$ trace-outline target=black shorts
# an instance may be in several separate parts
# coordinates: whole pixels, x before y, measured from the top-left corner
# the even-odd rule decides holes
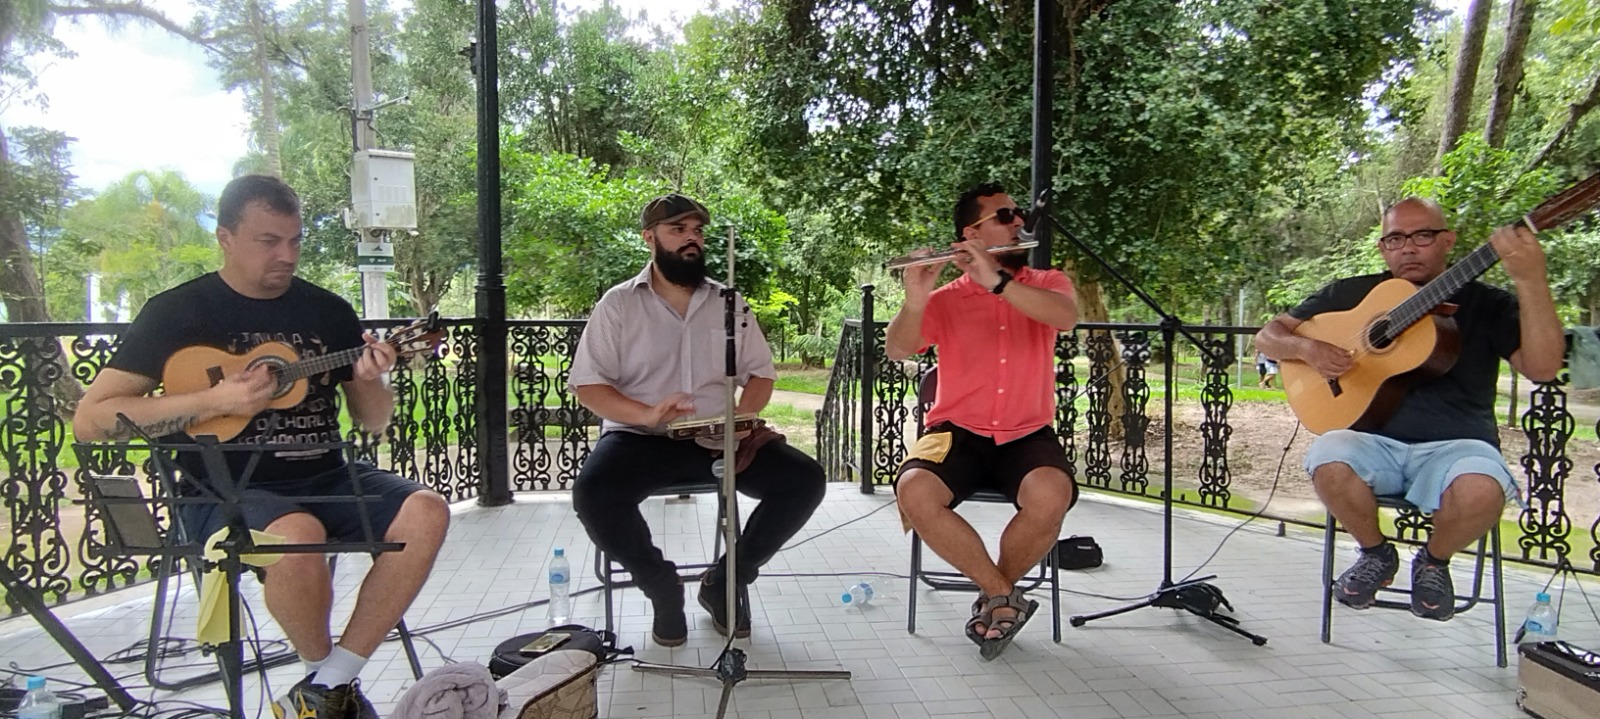
[[[1048,426],[1024,437],[999,445],[990,437],[979,435],[950,423],[942,423],[926,430],[900,467],[899,476],[911,469],[926,469],[940,478],[955,497],[949,506],[953,508],[980,490],[990,490],[1002,494],[1015,506],[1022,481],[1029,472],[1040,467],[1053,467],[1062,470],[1075,485],[1075,472],[1053,430]],[[1072,504],[1076,504],[1078,494],[1075,487]],[[950,438],[946,451],[944,438]]]
[[[427,487],[360,461],[350,465],[295,481],[264,483],[247,488],[243,494],[242,511],[248,528],[261,530],[280,517],[297,512],[307,512],[322,522],[329,541],[366,541],[360,514],[364,509],[370,523],[373,541],[381,541],[408,496]],[[183,506],[184,527],[192,541],[203,541],[225,524],[221,507],[215,504],[190,504]],[[363,500],[312,501],[299,501],[310,498],[355,495],[352,473],[359,479]]]

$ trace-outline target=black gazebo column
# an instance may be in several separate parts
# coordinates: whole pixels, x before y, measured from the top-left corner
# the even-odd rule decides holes
[[[505,288],[502,265],[499,129],[497,8],[494,0],[477,0],[478,28],[474,67],[477,80],[477,200],[479,235],[478,260],[479,267],[475,311],[480,341],[475,381],[477,387],[476,434],[482,481],[478,502],[484,506],[498,506],[512,502],[509,478],[507,382],[508,356]]]
[[[1034,64],[1034,84],[1031,194],[1036,207],[1043,193],[1049,189],[1053,178],[1053,135],[1051,123],[1053,115],[1053,45],[1051,39],[1056,23],[1056,0],[1036,0]],[[1034,235],[1039,245],[1031,252],[1030,265],[1037,269],[1048,269],[1052,263],[1052,228],[1048,220],[1035,223]]]

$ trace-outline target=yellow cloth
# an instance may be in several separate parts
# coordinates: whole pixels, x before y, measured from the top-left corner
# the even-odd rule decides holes
[[[953,445],[953,432],[938,432],[921,435],[908,453],[906,460],[922,460],[938,464],[944,462]],[[903,533],[909,533],[912,528],[910,521],[902,508],[899,510]]]
[[[222,605],[227,594],[226,576],[219,566],[202,576],[200,598],[200,608],[196,639],[202,644],[219,645],[229,640],[229,610]],[[220,562],[226,555],[218,546],[227,536],[229,528],[223,527],[208,537],[205,543],[204,557],[213,562]],[[275,564],[283,554],[260,553],[240,555],[241,562],[254,566],[263,567]],[[252,542],[258,546],[286,543],[286,538],[251,529]]]

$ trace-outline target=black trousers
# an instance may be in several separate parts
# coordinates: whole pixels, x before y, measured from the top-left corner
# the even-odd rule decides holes
[[[641,589],[650,594],[651,590],[677,586],[676,569],[655,545],[638,505],[651,494],[673,486],[716,481],[711,473],[712,455],[692,441],[614,431],[601,437],[591,451],[574,485],[573,499],[576,512],[592,541],[632,574]],[[760,501],[744,524],[736,552],[738,579],[743,583],[753,582],[762,566],[804,526],[823,499],[825,479],[820,463],[785,443],[773,441],[761,447],[748,468],[736,476],[737,491]],[[720,569],[712,575],[720,579]]]

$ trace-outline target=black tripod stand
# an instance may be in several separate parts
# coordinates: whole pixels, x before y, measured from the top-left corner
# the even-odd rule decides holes
[[[1227,603],[1220,589],[1208,583],[1216,574],[1174,582],[1172,578],[1173,466],[1173,406],[1175,394],[1175,341],[1179,333],[1214,361],[1219,359],[1206,345],[1184,328],[1182,323],[1064,226],[1045,207],[1048,190],[1041,194],[1034,211],[1047,219],[1055,229],[1161,317],[1160,328],[1164,345],[1164,388],[1163,539],[1163,579],[1157,590],[1138,602],[1115,609],[1092,614],[1070,616],[1069,623],[1077,628],[1088,622],[1152,606],[1184,610],[1250,639],[1257,646],[1264,645],[1268,639],[1239,628],[1237,619],[1216,610]]]
[[[736,563],[738,524],[736,485],[736,455],[737,451],[735,390],[737,385],[736,366],[736,332],[739,322],[734,284],[734,230],[729,227],[727,243],[727,282],[721,293],[724,303],[725,325],[725,423],[723,429],[723,456],[717,463],[722,468],[720,474],[713,468],[720,481],[721,528],[725,548],[724,563],[725,608],[730,638],[718,659],[708,668],[639,662],[633,666],[638,672],[711,678],[721,681],[723,686],[717,713],[718,719],[724,718],[735,686],[746,679],[851,679],[851,672],[842,670],[759,670],[746,668],[746,654],[733,646],[733,637],[737,627],[739,586]]]
[[[107,519],[108,534],[113,550],[128,556],[157,556],[169,560],[185,557],[222,571],[226,586],[224,598],[228,613],[228,639],[215,647],[220,676],[227,690],[230,719],[244,719],[243,678],[245,670],[240,581],[246,565],[243,557],[254,554],[326,554],[347,552],[378,553],[404,550],[404,543],[375,541],[367,512],[359,512],[364,541],[256,546],[242,514],[243,493],[260,455],[268,451],[309,451],[344,450],[344,443],[222,444],[213,436],[199,436],[194,443],[159,443],[119,414],[120,422],[143,441],[144,445],[110,445],[117,449],[147,449],[152,453],[165,496],[147,499],[128,489],[112,490],[114,477],[90,476],[90,497]],[[207,537],[190,536],[182,527],[182,506],[215,504],[224,520],[228,535],[213,546],[223,556],[215,561],[205,558]],[[167,456],[183,452],[198,453],[206,476],[206,482],[192,482],[189,490],[180,485],[179,473]],[[154,537],[153,507],[166,505],[179,536]],[[363,494],[357,479],[354,494],[296,498],[301,503],[369,502],[377,499]],[[231,452],[251,455],[241,476],[235,477],[226,458]]]

